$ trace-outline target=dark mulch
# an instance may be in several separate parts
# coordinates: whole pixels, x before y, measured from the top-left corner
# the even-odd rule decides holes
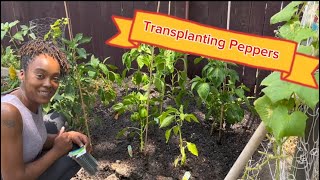
[[[218,142],[218,130],[214,131],[213,135],[210,135],[211,121],[204,121],[204,108],[197,108],[196,103],[191,101],[188,108],[187,113],[194,113],[201,123],[188,122],[184,123],[182,136],[186,140],[196,144],[199,152],[198,158],[187,151],[187,160],[185,166],[180,166],[174,167],[174,160],[180,154],[178,138],[172,136],[168,143],[165,142],[165,129],[160,129],[156,126],[150,126],[148,136],[148,142],[146,146],[146,155],[139,152],[140,141],[138,136],[132,137],[127,136],[119,139],[115,138],[118,132],[122,129],[129,126],[135,126],[130,120],[130,114],[124,114],[115,119],[115,115],[110,106],[106,107],[99,104],[95,108],[94,113],[101,121],[91,121],[91,136],[93,144],[93,156],[100,162],[100,171],[94,176],[90,176],[82,169],[72,180],[81,179],[148,179],[152,180],[157,179],[177,179],[181,180],[186,171],[190,171],[191,175],[190,179],[217,180],[221,180],[225,177],[261,121],[257,120],[248,128],[252,120],[247,112],[242,122],[228,128],[223,133],[221,145]],[[127,148],[131,144],[133,151],[133,157],[129,157]],[[118,90],[118,100],[120,100],[124,91]]]

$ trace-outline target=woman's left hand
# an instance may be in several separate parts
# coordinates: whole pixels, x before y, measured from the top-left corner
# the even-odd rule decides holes
[[[88,137],[85,135],[81,133],[74,131],[70,131],[68,132],[71,139],[72,139],[73,143],[75,143],[79,145],[81,148],[84,144],[86,147],[87,152],[91,153],[92,152],[92,148],[91,143]]]

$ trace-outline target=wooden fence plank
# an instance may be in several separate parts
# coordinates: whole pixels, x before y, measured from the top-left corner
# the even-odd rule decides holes
[[[232,1],[231,3],[230,22],[230,28],[228,29],[240,32],[245,32],[246,34],[249,30],[250,20],[251,19],[247,17],[250,17],[251,9],[251,1]],[[238,72],[240,82],[243,82],[243,70],[244,66],[240,65],[237,65],[237,67],[233,67],[231,68]],[[239,85],[239,83],[235,84],[238,85]]]
[[[226,30],[227,30],[227,25],[228,7],[228,2],[226,1],[222,2],[214,1],[209,1],[208,4],[209,7],[208,12],[208,20],[207,25],[209,25],[215,27],[222,28]],[[201,73],[200,71],[199,75]]]
[[[102,58],[100,53],[98,52],[101,52],[101,46],[97,46],[100,42],[98,41],[102,41],[99,37],[99,33],[98,29],[102,27],[97,27],[102,24],[101,23],[101,18],[96,18],[101,16],[100,15],[100,7],[98,3],[94,2],[83,2],[71,1],[66,3],[68,3],[68,8],[70,12],[71,23],[73,32],[73,37],[75,37],[77,33],[82,33],[83,35],[84,36],[89,37],[87,36],[92,37],[91,42],[83,45],[81,47],[85,48],[87,52],[93,53],[96,57],[101,58]]]
[[[14,8],[13,3],[15,2],[11,1],[1,1],[1,22],[3,23],[8,22],[12,22],[16,20],[17,18],[15,16],[14,10],[15,6]]]
[[[4,23],[9,22],[7,23],[13,22],[18,19],[15,16],[13,2],[11,1],[1,1],[1,23]],[[5,36],[1,42],[1,45],[4,46],[4,47],[9,45],[10,38],[6,37]],[[14,27],[12,30],[12,33],[16,33],[17,30]]]
[[[185,11],[186,3],[185,1],[171,1],[175,4],[174,5],[173,8],[174,6],[173,15],[175,15],[177,17],[185,19],[185,15],[186,9]]]
[[[189,4],[190,9],[189,10],[189,20],[203,24],[208,24],[208,11],[209,7],[208,5],[208,1],[190,1]],[[193,77],[196,75],[200,75],[201,73],[202,68],[205,66],[206,62],[203,61],[198,64],[194,65],[194,59],[200,56],[189,55],[188,58],[188,76],[192,78]]]
[[[112,15],[118,16],[122,16],[123,12],[122,8],[124,3],[124,2],[117,2],[114,1],[110,2],[100,2],[101,6],[101,12],[100,16],[103,17],[102,24],[101,23],[102,33],[102,37],[100,41],[102,47],[103,53],[104,58],[109,57],[111,58],[105,63],[110,64],[112,64],[118,67],[118,70],[115,72],[121,73],[124,68],[124,66],[122,62],[122,56],[126,50],[105,44],[105,41],[109,39],[113,36],[118,33],[116,26],[112,20]],[[129,6],[133,6],[132,2],[126,2]],[[127,13],[131,13],[134,11],[130,11]]]
[[[21,30],[20,25],[25,25],[29,26],[31,20],[49,17],[54,18],[60,18],[65,17],[64,5],[62,1],[61,2],[57,1],[44,2],[36,1],[12,1],[8,2],[1,2],[1,22],[5,23],[6,22],[12,22],[16,20],[20,21],[17,27]],[[13,27],[12,32],[14,35],[17,29]],[[3,43],[4,45],[7,43],[5,39]],[[26,41],[29,39],[25,39]]]
[[[16,19],[20,20],[21,24],[29,25],[29,21],[35,19],[49,17],[56,18],[60,18],[65,17],[65,14],[63,1],[52,1],[48,2],[44,1],[43,2],[39,1],[13,1],[12,4],[13,2],[14,11]]]
[[[186,1],[171,1],[171,15],[174,16],[178,17],[179,18],[186,19],[186,10],[185,12],[186,5]],[[179,70],[182,71],[184,69],[184,65],[183,61],[180,61],[180,60],[176,63],[175,67]]]
[[[270,18],[275,14],[280,11],[281,3],[281,1],[268,1],[267,4],[266,14],[265,17],[263,29],[263,36],[267,36],[274,37],[274,30],[278,29],[277,28],[277,25],[271,25],[270,22]],[[256,81],[257,88],[255,94],[256,97],[260,97],[262,95],[261,92],[262,86],[260,86],[262,80],[272,72],[268,70],[258,70],[258,73]]]
[[[221,28],[227,29],[227,22],[228,6],[228,2],[226,1],[209,1],[208,4],[209,7],[208,12],[208,25],[216,27]]]
[[[160,8],[159,13],[166,14],[168,14],[169,6],[169,1],[161,1],[160,6]],[[174,14],[172,13],[173,11],[172,12],[173,4],[171,0],[170,5],[170,15]],[[156,6],[155,10],[157,8],[157,4],[159,3],[154,4],[156,5]]]
[[[250,16],[249,31],[247,31],[251,34],[254,34],[262,36],[263,34],[263,29],[265,14],[266,1],[254,1],[252,3]],[[254,92],[256,83],[256,76],[257,68],[253,68],[248,66],[244,66],[244,72],[243,81],[242,81],[250,90],[250,92],[245,92],[246,97],[247,96],[254,96]]]

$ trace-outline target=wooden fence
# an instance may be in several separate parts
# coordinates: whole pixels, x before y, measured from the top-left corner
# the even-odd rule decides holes
[[[21,24],[29,25],[30,20],[47,17],[58,18],[66,17],[67,12],[71,20],[72,30],[72,34],[82,33],[86,36],[92,36],[92,42],[84,46],[87,51],[102,59],[110,57],[108,63],[115,65],[119,68],[118,72],[123,71],[122,54],[128,50],[106,45],[104,42],[118,32],[111,18],[114,15],[132,18],[135,10],[138,9],[156,12],[158,1],[119,1],[115,2],[111,1],[47,1],[43,2],[37,1],[1,1],[1,22],[11,22],[15,20],[19,20]],[[270,18],[288,4],[291,1],[229,1],[188,1],[161,1],[159,12],[167,14],[170,8],[170,15],[188,19],[199,23],[221,28],[227,29],[227,24],[229,24],[229,29],[235,31],[259,35],[274,37],[274,30],[280,25],[270,25]],[[235,70],[239,73],[240,79],[251,90],[248,96],[259,96],[261,89],[259,85],[262,79],[268,75],[270,71],[263,70],[239,65]],[[196,75],[200,75],[205,62],[195,65],[192,60],[196,57],[191,55],[188,58],[188,76],[191,78]],[[66,29],[66,37],[68,37],[68,32]]]

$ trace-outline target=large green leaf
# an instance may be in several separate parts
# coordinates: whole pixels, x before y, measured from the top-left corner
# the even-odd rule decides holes
[[[143,59],[145,58],[143,57],[145,56],[141,55],[137,57],[137,62],[140,69],[145,65]]]
[[[198,151],[196,145],[193,143],[187,142],[187,148],[193,155],[198,156]]]
[[[198,87],[197,91],[201,99],[204,101],[206,100],[209,94],[210,90],[210,85],[207,83],[201,83]]]
[[[291,18],[295,13],[298,9],[298,7],[297,6],[301,4],[302,3],[304,3],[301,1],[294,1],[290,3],[284,8],[279,12],[271,17],[270,22],[271,24],[275,24],[276,23],[290,20]]]
[[[106,65],[101,63],[99,63],[99,67],[105,75],[108,75],[109,73],[109,71]]]
[[[87,43],[90,42],[92,37],[84,37],[79,40],[79,44]]]
[[[131,67],[131,57],[129,52],[127,52],[123,54],[122,57],[122,63],[127,66],[125,67],[128,69],[132,68]]]
[[[78,35],[77,33],[74,39],[76,42],[77,42],[82,39],[83,35],[82,33],[78,33]]]
[[[195,59],[194,60],[194,64],[198,64],[200,61],[204,59],[203,57],[199,57]]]
[[[288,40],[292,40],[298,43],[311,37],[318,37],[317,32],[308,27],[301,27],[299,21],[296,21],[290,20],[279,29],[279,35],[280,37]]]
[[[180,127],[176,125],[177,126],[173,126],[172,128],[175,135],[177,136],[180,130]]]
[[[15,39],[22,41],[24,41],[24,39],[22,35],[23,32],[21,31],[17,32],[13,37]]]
[[[21,21],[17,20],[13,22],[11,22],[9,24],[9,28],[11,28],[16,25]]]
[[[96,74],[96,72],[94,71],[89,70],[88,73],[88,74],[90,78],[94,78]]]
[[[192,81],[191,90],[192,92],[193,90],[193,89],[197,87],[197,85],[201,82],[199,81],[194,81],[193,83]]]
[[[122,103],[118,103],[114,105],[113,104],[112,109],[115,111],[119,111],[124,108],[124,104]]]
[[[77,48],[76,50],[79,56],[80,57],[85,59],[87,56],[86,50],[83,48]]]
[[[155,76],[154,81],[155,86],[159,92],[162,92],[164,88],[165,85],[163,81],[161,81],[163,80],[158,77],[156,77]]]
[[[294,84],[294,86],[298,86],[297,87],[295,91],[297,94],[299,98],[302,102],[310,107],[310,108],[315,109],[317,104],[319,101],[319,89],[310,88],[308,87]],[[314,76],[318,85],[319,85],[319,73],[315,73],[315,76]]]
[[[275,81],[279,80],[280,78],[280,73],[278,72],[274,72],[272,73],[262,80],[261,85],[268,86],[269,86]]]
[[[68,83],[65,88],[65,96],[69,98],[67,99],[69,99],[73,102],[75,98],[75,87],[72,85],[74,84]]]
[[[92,67],[97,68],[100,62],[99,63],[99,59],[94,57],[94,55],[91,56],[90,64]]]
[[[195,115],[193,114],[186,114],[185,117],[186,120],[190,122],[190,118],[191,119],[196,122],[199,123],[199,122]]]
[[[270,86],[269,86],[265,88],[262,90],[270,99],[273,103],[275,103],[280,100],[285,99],[289,100],[294,90],[294,84],[290,83],[281,80],[273,82]]]
[[[289,115],[288,112],[287,108],[284,106],[278,106],[273,112],[269,122],[270,127],[273,131],[274,136],[278,142],[284,137],[293,136],[298,136],[303,137],[304,135],[307,117],[303,112],[297,111],[296,111]]]
[[[2,41],[5,35],[6,35],[6,31],[1,31],[1,39]]]
[[[287,82],[280,79],[280,73],[276,72],[275,72],[271,74],[261,82],[261,85],[265,85],[269,86],[265,88],[262,91],[269,97],[273,104],[280,100],[285,99],[289,100],[292,94],[294,93],[298,96],[300,101],[305,104],[309,106],[310,108],[314,109],[319,100],[319,89],[310,88],[308,87],[292,83]],[[315,73],[314,77],[319,85],[319,73]]]
[[[161,123],[160,128],[166,127],[170,125],[173,121],[175,117],[174,115],[170,115],[166,117]]]
[[[290,21],[288,22],[282,26],[280,27],[279,32],[280,37],[286,39],[290,40],[294,40],[294,35],[295,35],[293,30],[294,26],[291,25],[292,22]]]
[[[226,122],[229,124],[234,124],[241,121],[244,117],[244,110],[238,105],[234,103],[227,105],[226,114]]]
[[[295,40],[298,44],[299,43],[303,40],[305,40],[309,38],[314,36],[315,33],[318,33],[314,31],[310,28],[306,27],[307,28],[298,28],[297,31],[294,32],[294,42]]]
[[[140,71],[136,71],[133,76],[133,79],[136,84],[140,84],[142,81],[142,73]]]
[[[259,115],[261,119],[265,124],[265,127],[266,125],[268,131],[271,132],[270,126],[269,122],[270,123],[269,119],[271,118],[273,111],[275,107],[275,105],[273,105],[271,101],[267,96],[265,96],[258,98],[254,103],[255,110],[256,110]]]
[[[166,143],[168,143],[168,141],[169,141],[172,129],[168,129],[168,131],[167,129],[165,133]]]
[[[299,45],[297,52],[302,53],[308,55],[312,55],[313,49],[313,48],[314,47],[310,46]]]

